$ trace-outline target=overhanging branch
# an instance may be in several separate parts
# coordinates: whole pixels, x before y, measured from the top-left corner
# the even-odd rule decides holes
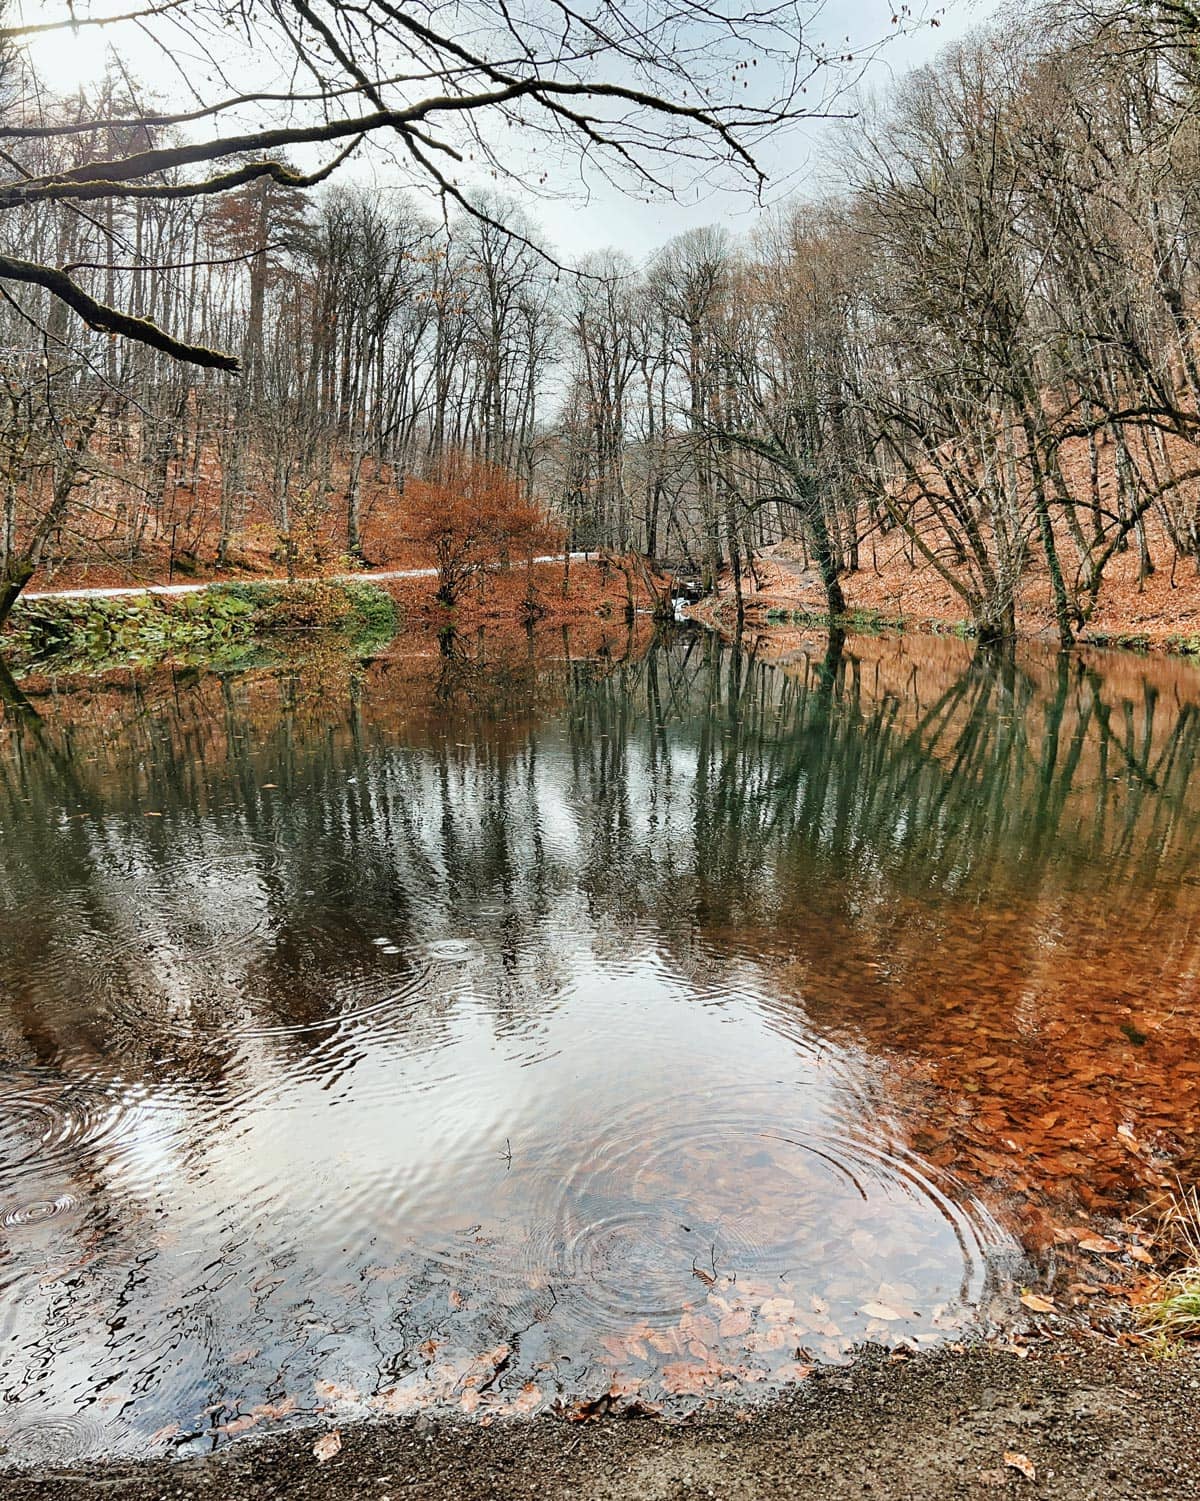
[[[50,267],[6,256],[0,256],[0,278],[42,287],[70,307],[93,329],[130,338],[179,360],[200,366],[235,373],[240,369],[238,359],[218,351],[177,340],[149,319],[133,317],[95,299],[64,272]]]

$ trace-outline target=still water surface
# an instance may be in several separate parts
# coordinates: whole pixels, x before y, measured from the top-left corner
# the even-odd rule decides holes
[[[1047,1224],[1137,1201],[1115,1133],[1130,1130],[1164,1161],[1195,1150],[1186,1115],[1165,1116],[1163,1075],[1183,1110],[1197,1013],[1200,679],[1185,666],[1040,654],[993,662],[955,641],[817,643],[776,663],[693,636],[618,659],[462,651],[233,676],[165,677],[45,701],[39,726],[9,718],[0,741],[0,1435],[15,1462],[103,1453],[192,1452],[277,1424],[447,1406],[470,1413],[521,1412],[602,1395],[670,1404],[764,1392],[868,1338],[922,1345],[1004,1325],[1021,1285],[1046,1270]]]

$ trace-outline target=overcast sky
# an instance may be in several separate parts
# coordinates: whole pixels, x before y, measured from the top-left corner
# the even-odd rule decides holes
[[[526,206],[556,251],[569,263],[594,250],[616,247],[641,262],[675,234],[698,225],[720,223],[736,235],[750,230],[759,211],[750,193],[730,186],[692,190],[673,200],[647,202],[598,178],[582,182],[577,167],[551,183],[559,195],[548,199],[529,195]],[[74,38],[61,31],[31,47],[35,67],[51,89],[66,90],[93,82],[104,73],[107,45],[118,45],[130,70],[162,88],[163,60],[129,27],[107,31],[108,44],[93,30]],[[998,0],[929,0],[924,20],[888,41],[863,68],[859,88],[882,93],[896,77],[931,58],[941,48],[977,26],[999,9]],[[827,145],[838,126],[822,118],[789,127],[758,154],[771,179],[767,201],[819,192],[831,184]],[[841,51],[862,52],[893,32],[893,0],[829,0],[809,36]],[[16,0],[15,8],[26,23],[63,18],[63,0]],[[389,183],[389,165],[377,155],[374,163],[359,162],[354,175],[369,177],[384,191]],[[514,156],[521,157],[520,144],[514,141]],[[92,13],[109,6],[99,0]]]
[[[749,232],[761,211],[749,192],[730,189],[691,194],[682,200],[646,203],[599,183],[586,200],[544,202],[530,206],[550,238],[568,260],[601,248],[620,248],[640,261],[683,229],[721,223],[733,234]],[[925,24],[888,42],[865,67],[860,88],[884,93],[895,78],[931,59],[939,49],[977,27],[1000,9],[999,0],[945,0],[944,6],[930,12],[940,24]],[[765,198],[769,201],[828,190],[830,165],[824,150],[840,123],[816,119],[787,128],[760,157],[772,180]],[[852,38],[852,46],[865,46],[888,32],[894,6],[885,0],[835,0],[826,14],[837,17],[837,31]],[[822,29],[833,32],[832,21]]]

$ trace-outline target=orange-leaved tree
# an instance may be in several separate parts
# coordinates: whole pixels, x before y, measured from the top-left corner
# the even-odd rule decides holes
[[[438,572],[438,601],[453,608],[468,580],[485,567],[532,554],[548,532],[539,508],[529,500],[519,479],[501,466],[454,449],[442,455],[428,479],[409,480],[405,487],[411,538],[429,557]]]

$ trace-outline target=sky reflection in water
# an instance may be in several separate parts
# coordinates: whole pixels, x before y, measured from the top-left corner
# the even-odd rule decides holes
[[[973,659],[963,642],[856,643],[773,665],[688,637],[624,662],[462,654],[231,678],[148,679],[138,693],[67,698],[45,708],[41,729],[9,721],[0,744],[0,943],[7,958],[0,981],[0,1381],[9,1460],[204,1447],[269,1423],[448,1404],[469,1412],[519,1412],[608,1390],[658,1403],[764,1391],[866,1338],[933,1342],[1003,1317],[1033,1224],[1007,1179],[956,1133],[965,1100],[985,1127],[994,1103],[936,1075],[966,1006],[986,1065],[998,1033],[1044,1053],[1065,970],[1086,987],[1084,958],[1105,958],[1113,997],[1108,949],[1117,944],[1164,1006],[1195,994],[1195,883],[1200,804],[1191,786],[1200,687],[1185,667],[1085,666],[1034,652],[1006,664]]]

